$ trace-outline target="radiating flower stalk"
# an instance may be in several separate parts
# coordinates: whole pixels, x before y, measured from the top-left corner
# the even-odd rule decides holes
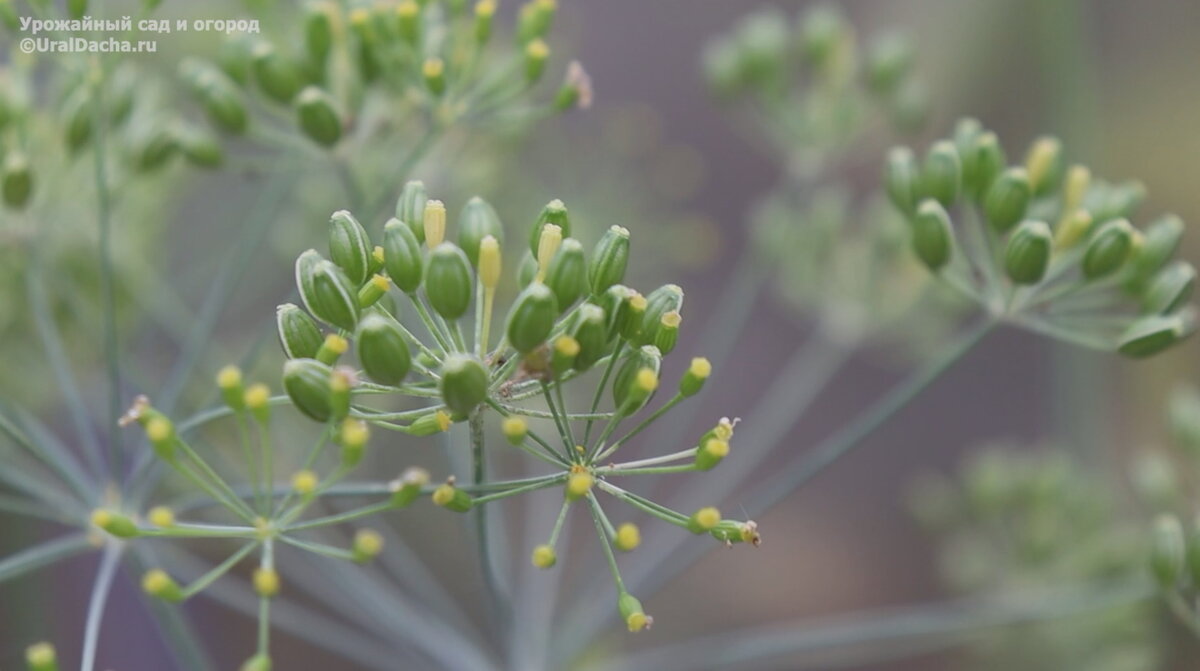
[[[1195,331],[1195,311],[1188,303],[1195,284],[1195,269],[1184,260],[1171,261],[1183,234],[1183,222],[1168,214],[1139,229],[1129,223],[1145,193],[1139,182],[1110,183],[1094,178],[1086,166],[1068,163],[1058,139],[1041,137],[1030,146],[1021,165],[1010,165],[998,137],[971,118],[958,123],[953,137],[933,143],[920,161],[909,149],[894,149],[888,156],[885,185],[894,205],[909,218],[913,253],[949,288],[978,304],[994,318],[1068,342],[1134,357],[1148,357],[1176,344]]]

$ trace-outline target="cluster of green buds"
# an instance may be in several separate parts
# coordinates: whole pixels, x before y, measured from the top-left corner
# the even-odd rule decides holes
[[[467,201],[457,218],[457,243],[448,239],[446,206],[430,198],[421,182],[407,183],[377,245],[350,212],[338,211],[330,220],[328,258],[312,249],[297,257],[296,282],[304,307],[286,303],[277,310],[279,338],[287,358],[282,383],[293,404],[308,417],[333,427],[344,421],[361,421],[419,437],[447,431],[456,422],[470,422],[473,444],[480,448],[485,415],[495,413],[508,443],[554,469],[553,473],[512,482],[477,482],[463,486],[451,478],[431,492],[434,504],[463,513],[487,502],[548,487],[563,487],[564,507],[549,541],[534,552],[534,563],[547,568],[555,563],[554,546],[570,503],[583,500],[593,516],[610,559],[612,546],[632,551],[641,535],[631,523],[614,528],[600,507],[594,489],[672,524],[730,543],[759,540],[754,523],[724,520],[713,507],[690,514],[679,513],[620,488],[610,480],[630,475],[710,470],[727,455],[734,422],[724,419],[688,449],[629,462],[613,462],[616,451],[682,401],[700,392],[712,370],[706,359],[693,359],[669,399],[622,436],[617,433],[623,422],[638,417],[659,391],[662,359],[676,347],[682,321],[683,291],[670,283],[644,295],[623,284],[630,251],[629,230],[610,226],[587,255],[584,244],[572,236],[571,216],[562,201],[551,201],[532,222],[520,243],[525,258],[509,274],[517,291],[500,329],[493,329],[495,298],[502,280],[502,247],[507,234],[495,209],[479,197]],[[595,370],[601,374],[586,412],[568,412],[563,386]],[[650,622],[626,595],[617,576],[624,618],[636,630]],[[396,412],[371,406],[390,397],[423,399],[425,406]],[[555,438],[543,438],[525,418],[552,422]],[[611,410],[600,409],[605,395],[611,397]],[[346,362],[352,347],[358,365]],[[545,408],[529,407],[541,398]]]
[[[951,473],[926,472],[913,482],[908,498],[910,512],[935,541],[939,573],[952,589],[971,598],[1032,593],[1061,588],[1064,582],[1094,585],[1140,584],[1143,572],[1145,547],[1123,513],[1121,496],[1108,477],[1062,449],[1007,443],[988,444],[972,450]],[[964,669],[1026,668],[1041,671],[1076,668],[1087,659],[1086,667],[1114,671],[1161,668],[1160,622],[1154,602],[1142,599],[1059,622],[1038,621],[1034,626],[997,628],[970,645]]]
[[[429,490],[427,473],[415,467],[377,489],[389,493],[387,500],[364,509],[328,516],[312,516],[313,504],[355,470],[364,459],[371,430],[362,420],[349,418],[332,425],[302,454],[276,450],[271,433],[272,407],[288,400],[285,396],[273,397],[265,383],[245,384],[241,370],[228,365],[215,376],[224,406],[208,413],[203,423],[230,417],[237,426],[238,451],[245,460],[238,469],[250,482],[230,482],[204,455],[212,452],[181,436],[187,427],[180,427],[140,396],[122,418],[122,425],[139,424],[156,458],[203,498],[182,501],[178,506],[154,505],[143,511],[123,510],[119,505],[94,509],[89,520],[95,531],[135,543],[139,539],[205,540],[237,545],[237,549],[215,567],[183,584],[163,568],[152,568],[143,574],[141,585],[145,593],[171,603],[180,603],[199,594],[257,552],[251,587],[262,602],[259,614],[263,628],[269,626],[271,600],[281,592],[283,583],[276,562],[279,544],[363,565],[383,552],[383,536],[370,528],[357,528],[348,547],[333,546],[306,536],[382,512],[404,508]],[[243,667],[246,671],[269,668],[269,651],[262,640],[256,653]],[[299,467],[282,481],[276,472],[289,464]],[[221,508],[221,516],[215,515],[208,508]]]
[[[228,42],[214,63],[191,58],[181,65],[180,75],[214,126],[227,133],[241,134],[250,126],[249,98],[256,97],[268,106],[291,107],[295,128],[320,148],[332,150],[350,136],[367,147],[409,114],[421,113],[439,126],[507,116],[533,118],[591,104],[590,81],[578,63],[570,63],[561,85],[546,104],[517,107],[545,75],[551,52],[546,42],[557,11],[556,0],[532,0],[520,8],[513,44],[501,46],[495,35],[496,0],[478,0],[471,5],[464,0],[404,0],[346,7],[343,3],[321,0],[308,3],[289,40],[237,38]],[[266,115],[258,123],[270,123]]]
[[[1031,144],[1021,165],[1009,165],[998,137],[971,118],[959,122],[952,137],[933,143],[920,159],[906,147],[892,150],[886,161],[885,186],[894,205],[909,219],[913,252],[941,281],[997,318],[1070,342],[1134,357],[1152,356],[1186,338],[1195,328],[1194,310],[1187,304],[1195,283],[1195,269],[1185,261],[1171,259],[1180,243],[1184,223],[1168,214],[1139,229],[1129,222],[1146,193],[1138,182],[1110,183],[1093,177],[1087,166],[1067,164],[1059,140],[1042,136]]]
[[[775,130],[780,139],[792,144],[809,145],[843,141],[858,131],[868,107],[879,109],[893,125],[914,128],[923,122],[927,105],[925,88],[913,74],[914,52],[909,41],[897,34],[883,35],[864,49],[859,46],[852,26],[835,5],[821,5],[808,10],[793,21],[776,8],[762,9],[743,17],[730,33],[711,42],[704,54],[704,69],[711,87],[722,97],[749,96],[759,105],[767,127]]]

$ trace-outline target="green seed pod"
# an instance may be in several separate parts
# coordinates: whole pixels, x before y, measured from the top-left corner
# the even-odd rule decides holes
[[[334,36],[333,24],[336,6],[326,2],[321,2],[310,5],[307,9],[304,24],[305,47],[311,62],[323,66],[327,60],[333,44]]]
[[[1150,567],[1155,579],[1163,589],[1174,590],[1183,576],[1186,559],[1186,544],[1182,526],[1176,517],[1168,515],[1160,515],[1154,522],[1150,553]]]
[[[473,500],[471,496],[464,491],[455,487],[449,482],[438,487],[432,494],[432,499],[435,504],[456,512],[468,512],[473,507]]]
[[[34,181],[32,169],[28,161],[21,152],[14,150],[8,153],[3,162],[2,175],[0,175],[0,189],[5,205],[14,209],[23,209],[29,202],[33,193]]]
[[[937,272],[951,259],[954,243],[954,236],[949,217],[941,204],[932,198],[922,201],[912,221],[912,242],[914,251],[919,259],[933,272]]]
[[[428,198],[425,186],[422,181],[414,180],[406,183],[396,204],[395,217],[409,227],[418,242],[424,242],[424,236],[423,217]]]
[[[333,416],[330,386],[332,371],[330,367],[313,359],[298,358],[286,361],[283,371],[283,387],[295,407],[306,416],[318,422],[326,422]]]
[[[905,36],[893,33],[877,39],[871,46],[867,60],[867,83],[877,93],[885,94],[895,90],[900,81],[910,72],[914,61],[914,52],[912,44]]]
[[[66,146],[71,153],[79,152],[90,140],[93,122],[92,108],[89,104],[89,97],[84,87],[81,87],[67,97],[63,104],[64,138]]]
[[[356,338],[358,356],[365,372],[373,381],[386,385],[396,385],[407,375],[411,367],[411,354],[403,333],[397,324],[380,314],[369,314],[361,320]]]
[[[1006,273],[1014,283],[1026,285],[1036,284],[1042,280],[1048,267],[1053,241],[1052,234],[1047,224],[1039,221],[1028,220],[1021,223],[1011,236],[1006,247],[1004,260]]]
[[[330,261],[320,259],[314,249],[301,255],[297,262],[297,284],[305,306],[311,314],[330,325],[350,331],[355,329],[359,315],[359,309],[356,293],[350,280],[340,268]],[[314,255],[318,260],[314,261]]]
[[[174,141],[188,162],[199,168],[215,168],[220,166],[223,161],[223,152],[217,139],[206,131],[186,123],[177,123],[170,128]]]
[[[535,280],[537,276],[539,268],[537,260],[533,254],[526,252],[522,259],[518,269],[518,286],[523,289]]]
[[[1162,269],[1149,284],[1142,298],[1143,310],[1148,313],[1163,314],[1171,314],[1185,305],[1192,295],[1196,281],[1196,272],[1193,266],[1186,261],[1178,260]]]
[[[683,290],[677,285],[669,284],[660,287],[649,294],[646,298],[646,307],[642,317],[638,339],[636,344],[643,345],[653,344],[662,325],[663,316],[671,312],[681,312],[684,296]]]
[[[1134,230],[1127,220],[1119,219],[1105,224],[1093,235],[1086,248],[1081,264],[1081,268],[1085,279],[1094,280],[1115,272],[1122,267],[1130,256],[1133,246]]]
[[[818,65],[827,63],[847,31],[845,18],[837,8],[832,6],[818,6],[804,13],[800,20],[800,43],[804,57],[808,62]]]
[[[1166,316],[1154,315],[1141,318],[1132,324],[1119,339],[1118,352],[1132,358],[1146,358],[1165,350],[1186,338],[1195,330],[1195,317],[1189,310]]]
[[[371,263],[373,247],[365,229],[348,210],[340,210],[331,214],[329,230],[329,245],[330,259],[343,270],[355,287],[366,281]]]
[[[315,357],[323,342],[323,338],[316,322],[308,314],[292,303],[286,303],[277,307],[277,331],[280,343],[287,358],[291,359]]]
[[[674,349],[677,342],[679,329],[682,318],[679,312],[674,311],[664,314],[660,321],[660,324],[653,343],[661,351],[664,356],[670,354]]]
[[[679,392],[682,396],[689,397],[698,393],[702,388],[711,374],[712,368],[711,362],[707,358],[698,357],[693,358],[688,368],[680,379]]]
[[[248,124],[246,108],[242,94],[237,85],[227,74],[211,64],[194,59],[185,59],[180,66],[182,76],[200,102],[211,122],[220,129],[230,133],[237,134],[244,132]]]
[[[933,144],[926,155],[921,172],[921,191],[923,196],[937,200],[945,207],[951,207],[956,200],[961,189],[962,175],[962,164],[953,142],[943,140]]]
[[[885,187],[889,198],[894,206],[902,213],[910,217],[915,213],[917,199],[917,184],[919,177],[916,162],[911,150],[905,147],[895,147],[889,151],[885,167],[884,177]]]
[[[282,104],[290,104],[303,85],[299,68],[268,43],[263,42],[254,47],[252,54],[252,68],[255,79],[261,90],[271,99]]]
[[[543,344],[553,328],[559,310],[554,293],[544,283],[532,282],[518,296],[508,314],[506,331],[509,344],[522,354],[527,354]]]
[[[699,470],[705,471],[710,470],[720,463],[728,453],[729,449],[728,442],[715,438],[708,438],[699,445],[694,459],[694,463]]]
[[[1031,145],[1026,157],[1025,166],[1029,176],[1030,184],[1033,195],[1038,196],[1044,195],[1058,189],[1065,171],[1065,166],[1062,155],[1061,142],[1055,137],[1040,137]]]
[[[341,139],[343,122],[332,97],[317,86],[306,86],[296,99],[296,110],[299,127],[311,140],[325,147],[331,147]]]
[[[118,538],[131,538],[140,534],[135,522],[125,515],[104,509],[98,509],[92,512],[91,521],[93,525]]]
[[[451,411],[458,414],[467,415],[488,397],[489,376],[485,367],[475,358],[460,354],[450,354],[444,361],[441,368],[441,378],[439,385],[443,401]]]
[[[472,287],[472,273],[469,261],[462,249],[450,242],[444,242],[429,253],[424,275],[425,292],[433,309],[444,318],[452,321],[460,318],[466,313],[471,301]]]
[[[618,599],[618,610],[627,627],[630,632],[636,632],[648,627],[652,624],[652,618],[645,614],[642,605],[639,600],[627,592],[622,590]]]
[[[477,266],[479,262],[479,249],[481,241],[489,235],[495,238],[498,244],[503,245],[504,239],[504,233],[503,226],[497,212],[491,205],[481,198],[473,197],[465,205],[459,217],[459,244],[467,255],[472,265]]]
[[[1139,250],[1130,260],[1132,283],[1137,286],[1150,280],[1159,270],[1163,268],[1178,249],[1183,235],[1184,225],[1181,219],[1174,215],[1165,215],[1151,224],[1145,229],[1143,242]]]
[[[530,241],[530,251],[536,258],[541,237],[542,228],[546,224],[559,225],[563,239],[570,237],[571,233],[571,225],[567,209],[561,200],[556,199],[549,202],[542,210],[531,232]]]
[[[605,312],[601,307],[590,303],[584,303],[579,309],[569,332],[579,344],[579,352],[574,361],[574,368],[581,371],[589,369],[610,351],[609,344],[610,340],[609,333]]]
[[[995,133],[985,132],[978,136],[963,155],[963,189],[977,201],[983,201],[997,177],[1004,171],[1007,159]]]
[[[394,217],[385,224],[383,244],[384,256],[384,266],[393,283],[402,291],[412,295],[422,283],[423,258],[420,243],[410,227]]]
[[[623,281],[628,263],[630,243],[629,232],[626,228],[614,225],[605,232],[596,246],[588,266],[588,281],[592,296],[597,297],[604,293],[608,288]]]
[[[571,237],[563,240],[559,249],[552,259],[546,272],[545,283],[554,293],[559,311],[563,312],[570,308],[586,292],[588,283],[587,274],[587,261],[582,244]]]
[[[661,361],[662,357],[660,351],[652,345],[645,345],[630,353],[619,366],[613,380],[612,390],[615,407],[626,411],[626,414],[631,414],[641,408],[649,397],[649,391],[640,403],[636,403],[637,394],[631,393],[638,381],[639,372],[644,369],[649,369],[657,376],[661,368]],[[635,401],[629,409],[625,407],[631,401]]]
[[[1005,233],[1022,220],[1031,197],[1031,191],[1028,174],[1024,168],[1009,168],[999,175],[988,189],[984,202],[984,212],[992,227],[999,233]]]

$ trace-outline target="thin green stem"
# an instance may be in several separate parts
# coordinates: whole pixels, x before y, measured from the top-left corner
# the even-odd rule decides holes
[[[609,538],[604,528],[598,503],[594,496],[589,496],[590,511],[609,568],[614,582],[619,592],[623,593],[627,592],[614,555]]]
[[[673,408],[685,398],[682,394],[677,392],[669,401],[640,422],[637,426],[598,455],[595,460],[602,461],[610,456],[614,453],[625,443],[637,435],[652,424],[663,415]]]
[[[593,397],[590,407],[590,413],[596,414],[604,390],[619,358],[626,341],[622,337],[618,342],[603,371],[602,376],[593,395]],[[584,445],[589,445],[590,436],[593,426],[593,419],[589,418],[585,426],[584,441]]]
[[[260,542],[256,541],[245,545],[221,563],[192,582],[182,591],[185,599],[192,597],[205,589],[225,574],[258,547]]]
[[[476,507],[493,501],[547,488],[560,484],[566,480],[567,474],[556,474],[548,477],[539,482],[532,483],[511,489],[491,494],[475,497],[473,501]]]
[[[83,639],[83,648],[80,667],[81,671],[93,671],[98,647],[99,635],[105,612],[107,600],[110,593],[113,579],[120,565],[121,545],[117,543],[111,543],[106,546],[98,569],[89,600]]]
[[[350,510],[345,512],[314,519],[300,523],[288,525],[284,531],[292,532],[322,527],[351,521],[384,512],[395,507],[390,500]]]
[[[10,556],[0,559],[0,583],[15,578],[42,567],[82,553],[92,547],[85,533],[65,536],[33,546]]]

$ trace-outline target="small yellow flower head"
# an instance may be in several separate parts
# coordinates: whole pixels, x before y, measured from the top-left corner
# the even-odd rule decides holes
[[[682,319],[681,313],[677,311],[666,312],[661,318],[660,321],[661,326],[668,328],[677,328],[680,326]]]
[[[722,459],[729,454],[729,443],[725,441],[714,438],[707,441],[702,449],[710,456],[718,459]]]
[[[1069,248],[1081,241],[1092,226],[1093,216],[1086,210],[1081,208],[1076,210],[1071,214],[1066,216],[1060,221],[1055,234],[1055,245],[1060,249]]]
[[[303,470],[294,474],[292,478],[292,485],[294,490],[302,496],[307,496],[313,493],[319,483],[317,475],[310,470]]]
[[[95,509],[90,516],[90,520],[93,525],[102,529],[109,525],[113,519],[113,515],[110,511],[103,509]]]
[[[637,372],[635,383],[639,389],[648,394],[656,390],[659,382],[657,375],[653,369],[649,368],[642,368]]]
[[[501,274],[501,253],[498,241],[491,235],[487,235],[481,241],[479,247],[479,259],[478,268],[480,281],[485,289],[495,289],[499,282]]]
[[[556,351],[559,355],[570,358],[574,358],[579,354],[580,348],[580,343],[574,337],[567,335],[563,335],[556,339],[554,345]]]
[[[153,596],[158,596],[170,588],[173,582],[166,572],[160,569],[152,569],[145,573],[142,580],[142,587],[144,592]]]
[[[258,567],[253,574],[253,585],[256,593],[263,597],[271,598],[275,596],[279,593],[281,586],[279,575],[273,568],[263,567]]]
[[[544,61],[549,55],[549,47],[542,39],[539,38],[529,41],[525,48],[525,54],[528,59]]]
[[[32,645],[26,649],[26,661],[31,671],[56,671],[58,667],[55,648],[49,642],[41,642]]]
[[[386,275],[376,273],[370,280],[370,282],[377,291],[381,293],[386,293],[392,284]],[[383,248],[376,248],[381,250]]]
[[[525,438],[528,432],[527,422],[523,418],[515,416],[511,416],[504,419],[502,425],[502,432],[510,444],[517,445],[521,444]]]
[[[646,297],[639,293],[635,292],[629,299],[629,308],[631,312],[636,315],[639,315],[646,311],[646,307],[649,303],[646,301]]]
[[[452,419],[449,413],[439,409],[435,414],[437,425],[441,432],[448,431],[452,423]]]
[[[170,439],[173,433],[173,426],[169,419],[160,416],[156,416],[148,421],[145,428],[147,438],[153,443],[161,443]]]
[[[539,545],[532,551],[532,562],[535,567],[546,569],[553,567],[556,564],[557,558],[554,548],[549,545]]]
[[[733,436],[735,426],[738,420],[731,420],[724,416],[713,430],[713,435],[718,439],[728,442]]]
[[[699,379],[706,379],[711,375],[712,367],[710,362],[707,358],[697,357],[691,360],[688,371],[690,374]]]
[[[590,473],[584,472],[578,472],[570,475],[567,481],[566,488],[566,496],[568,500],[576,500],[586,495],[591,489],[595,482],[594,478]]]
[[[369,437],[369,430],[365,422],[357,419],[349,418],[343,422],[340,434],[340,441],[343,447],[350,449],[361,449],[366,443]]]
[[[650,617],[644,613],[632,613],[626,620],[628,631],[635,633],[640,631],[649,627],[652,621]]]
[[[425,239],[429,249],[434,249],[444,241],[446,224],[446,209],[441,200],[428,200],[423,213],[423,225],[425,233]],[[426,61],[426,72],[431,61]],[[441,61],[437,60],[438,67],[441,68]]]
[[[625,621],[629,632],[637,632],[650,627],[653,623],[653,618],[645,614],[644,610],[640,601],[630,594],[626,592],[622,592],[618,599],[618,610]]]
[[[538,273],[537,279],[541,282],[550,263],[561,245],[563,237],[562,228],[555,224],[546,223],[542,227],[538,243],[537,251]]]
[[[688,522],[688,529],[694,533],[703,533],[711,530],[719,524],[721,520],[721,515],[718,509],[710,506],[699,509],[692,515]]]
[[[680,393],[684,396],[692,396],[700,391],[711,374],[712,370],[712,366],[708,359],[701,357],[693,358],[687,370],[681,379],[679,387]]]
[[[634,550],[639,546],[641,541],[639,526],[629,522],[620,525],[616,531],[614,543],[618,549],[627,552]]]
[[[476,17],[485,19],[494,16],[497,6],[495,0],[480,0],[476,4],[474,10]]]
[[[218,373],[216,379],[218,387],[223,390],[236,388],[242,384],[242,372],[237,366],[229,365],[221,369]]]
[[[169,528],[175,525],[175,517],[172,510],[165,506],[157,506],[148,511],[147,518],[149,522],[155,526],[162,528]]]
[[[378,532],[368,529],[361,529],[356,534],[354,538],[352,550],[355,556],[355,560],[364,563],[378,556],[382,551],[384,544],[384,539]]]
[[[344,353],[347,351],[349,344],[345,338],[337,334],[328,334],[325,339],[324,344],[329,350],[339,355]]]
[[[373,263],[377,266],[382,267],[385,262],[385,254],[383,246],[375,245],[371,254]]]
[[[270,397],[270,389],[266,384],[260,383],[256,383],[247,388],[244,397],[247,408],[253,411],[260,411],[267,407]]]

